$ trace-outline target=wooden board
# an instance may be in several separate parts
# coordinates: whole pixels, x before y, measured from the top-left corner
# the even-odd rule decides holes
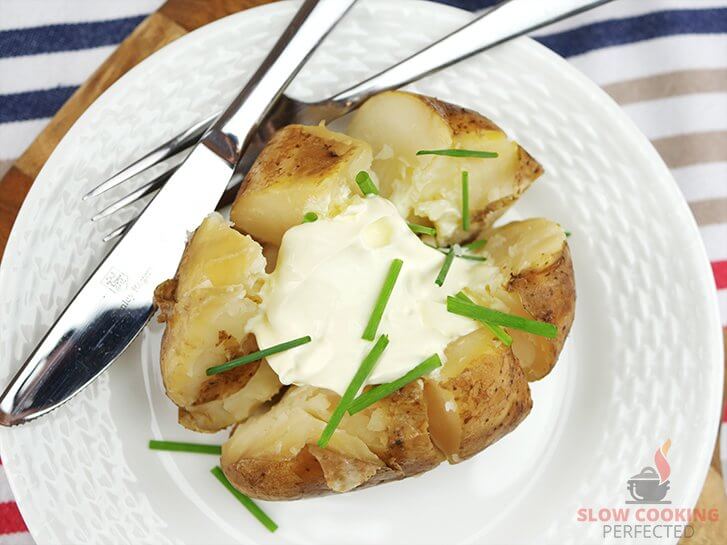
[[[45,162],[65,134],[86,108],[112,84],[131,68],[157,50],[177,38],[197,28],[222,17],[272,1],[268,0],[168,0],[159,10],[148,17],[127,37],[117,49],[71,97],[52,119],[47,126],[15,163],[0,181],[0,260],[3,253],[14,221],[26,195]],[[712,525],[706,524],[698,528],[695,536],[687,541],[692,544],[699,543],[727,542],[727,505],[717,443],[711,469],[698,505],[708,507],[719,507],[722,513],[720,524]],[[727,349],[727,328],[724,332],[725,344]],[[721,537],[714,541],[715,535]]]

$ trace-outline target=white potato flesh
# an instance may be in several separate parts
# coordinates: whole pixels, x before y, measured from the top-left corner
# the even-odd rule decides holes
[[[310,387],[291,387],[274,407],[264,414],[252,417],[237,427],[230,438],[223,446],[222,464],[246,457],[255,458],[282,459],[295,457],[305,445],[316,445],[339,398],[324,390]],[[350,433],[350,425],[341,425],[336,429],[327,447],[338,453],[353,458],[381,465],[380,461],[363,440]]]
[[[467,240],[484,227],[488,226],[541,174],[540,166],[493,123],[476,113],[430,98],[399,91],[392,91],[372,97],[355,113],[347,129],[347,134],[370,143],[374,156],[372,168],[378,179],[382,194],[394,202],[403,216],[411,221],[436,227],[440,244]],[[430,155],[416,155],[417,151],[455,148],[497,152],[497,158],[467,158]],[[466,232],[462,226],[462,171],[467,171],[469,176],[469,203],[470,227]]]
[[[208,216],[194,234],[187,247],[178,271],[173,305],[167,316],[167,327],[163,343],[161,367],[167,394],[178,406],[187,409],[196,425],[206,429],[223,427],[234,422],[236,418],[243,418],[278,391],[280,385],[275,374],[261,366],[250,381],[253,386],[244,395],[228,385],[224,390],[220,389],[219,399],[209,399],[199,402],[204,387],[212,379],[206,375],[206,368],[226,362],[240,350],[248,350],[255,344],[245,331],[246,322],[257,313],[260,289],[265,279],[265,262],[260,245],[250,238],[231,229],[228,222],[216,213]]]

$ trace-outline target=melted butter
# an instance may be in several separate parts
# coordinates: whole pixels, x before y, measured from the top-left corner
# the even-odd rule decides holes
[[[313,337],[310,343],[269,357],[268,362],[284,384],[309,385],[343,393],[373,343],[361,338],[393,258],[402,259],[403,265],[376,335],[388,334],[390,342],[366,384],[379,384],[397,379],[434,353],[444,356],[444,348],[452,341],[478,328],[475,321],[446,312],[446,297],[466,287],[482,285],[496,274],[497,269],[485,263],[455,258],[442,288],[434,283],[445,257],[441,252],[426,245],[412,232],[390,201],[374,196],[357,200],[337,216],[299,225],[288,230],[283,237],[275,268],[262,290],[261,312],[250,324],[250,331],[256,335],[259,346],[267,347],[307,335]]]

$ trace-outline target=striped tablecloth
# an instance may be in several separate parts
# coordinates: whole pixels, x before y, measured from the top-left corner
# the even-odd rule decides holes
[[[695,216],[713,268],[723,323],[727,325],[727,0],[620,0],[549,28],[536,38],[563,56],[605,89],[621,106],[655,145],[674,175]],[[70,95],[113,50],[115,46],[149,13],[161,5],[161,0],[100,1],[96,0],[0,0],[0,176],[4,173]],[[33,543],[15,503],[4,472],[0,464],[0,545],[16,545]],[[443,0],[447,3],[474,10],[493,5],[494,0]]]

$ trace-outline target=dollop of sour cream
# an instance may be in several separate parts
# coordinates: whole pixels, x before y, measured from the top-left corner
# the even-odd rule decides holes
[[[284,384],[308,385],[328,389],[343,394],[364,358],[374,344],[361,338],[393,259],[402,259],[403,265],[379,326],[377,336],[387,334],[390,341],[366,384],[379,384],[395,380],[435,353],[444,358],[444,349],[449,342],[478,328],[475,321],[449,313],[446,308],[446,297],[491,275],[486,269],[493,269],[486,263],[455,258],[442,288],[434,283],[445,258],[443,253],[426,245],[410,229],[391,201],[372,195],[358,200],[337,216],[295,226],[285,233],[279,251],[276,267],[263,288],[260,312],[249,324],[261,349],[308,335],[313,340],[309,343],[266,358]]]

